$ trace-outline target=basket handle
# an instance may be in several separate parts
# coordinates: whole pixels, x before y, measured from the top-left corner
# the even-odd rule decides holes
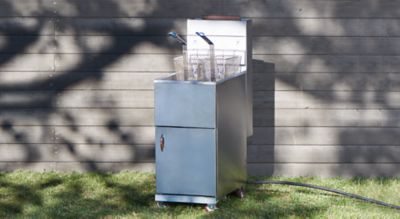
[[[178,34],[175,32],[169,32],[168,35],[178,40],[181,44],[185,45],[187,44],[185,40]]]
[[[196,32],[196,34],[202,38],[204,40],[210,45],[214,45],[212,41],[202,32]]]

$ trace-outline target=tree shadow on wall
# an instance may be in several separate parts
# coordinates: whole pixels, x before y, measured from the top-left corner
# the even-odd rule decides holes
[[[50,6],[40,1],[38,8],[28,15],[14,1],[0,1],[0,9],[4,16],[0,20],[0,65],[2,70],[0,85],[0,123],[7,127],[11,125],[12,129],[3,129],[0,134],[3,145],[12,143],[16,133],[23,136],[29,144],[21,144],[28,148],[32,144],[47,142],[53,144],[54,151],[92,142],[99,147],[112,143],[126,144],[119,140],[107,141],[86,130],[89,123],[78,117],[69,104],[75,97],[64,96],[70,91],[80,89],[80,101],[89,106],[88,110],[98,111],[109,117],[101,124],[90,124],[99,127],[115,140],[119,138],[120,132],[111,132],[107,127],[108,121],[118,121],[120,127],[134,124],[123,124],[124,118],[114,109],[121,95],[101,95],[100,87],[85,89],[87,83],[101,84],[112,68],[135,50],[139,51],[144,42],[164,50],[168,53],[177,53],[177,46],[166,41],[165,33],[176,27],[176,23],[167,17],[197,17],[211,13],[236,14],[254,18],[254,58],[275,64],[274,76],[279,84],[275,89],[277,93],[293,94],[291,104],[281,107],[301,113],[297,119],[284,124],[276,123],[286,131],[276,135],[274,144],[293,145],[293,137],[303,140],[295,144],[322,146],[320,152],[329,146],[340,146],[330,152],[332,159],[327,165],[345,162],[332,169],[332,174],[341,175],[367,173],[368,165],[376,167],[370,174],[391,175],[398,172],[396,167],[398,160],[390,155],[399,153],[397,146],[399,131],[399,107],[396,95],[399,90],[400,81],[397,73],[399,54],[397,46],[398,20],[376,18],[382,15],[395,17],[396,13],[386,3],[376,2],[360,6],[361,2],[315,2],[311,5],[286,1],[274,1],[272,6],[264,2],[220,1],[216,5],[190,2],[179,5],[165,1],[156,1],[128,8],[115,1],[60,1],[61,5]],[[105,36],[105,43],[95,43],[97,47],[87,40],[87,35]],[[41,161],[40,153],[33,153],[27,161]],[[267,125],[260,124],[262,136],[271,132]],[[255,96],[268,96],[262,89],[255,91]],[[310,155],[309,163],[316,162],[319,155]],[[43,68],[51,55],[51,65]],[[36,71],[31,71],[23,66],[33,66]],[[136,142],[135,144],[153,144],[150,142]],[[322,133],[320,140],[312,137]],[[90,98],[85,97],[84,92],[90,92]],[[301,91],[303,99],[296,98]],[[67,136],[64,127],[72,133]],[[154,17],[147,19],[128,17]],[[73,144],[63,144],[64,139]],[[59,159],[55,154],[50,160]],[[107,8],[102,15],[101,8]],[[264,68],[260,73],[270,71]],[[56,122],[54,116],[62,119]],[[364,19],[371,14],[372,19]]]
[[[388,18],[398,17],[397,12],[390,10],[390,4],[383,2],[366,3],[356,2],[301,2],[283,1],[252,2],[234,1],[226,12],[253,17],[254,58],[275,63],[276,93],[276,109],[286,113],[277,114],[276,123],[277,129],[275,144],[286,146],[309,146],[312,150],[302,147],[292,147],[296,155],[291,157],[286,153],[274,162],[308,165],[303,174],[315,175],[322,173],[317,170],[325,168],[327,176],[339,175],[348,176],[356,175],[373,176],[388,176],[399,175],[397,156],[400,152],[398,148],[400,129],[398,95],[400,88],[400,78],[398,72],[399,49],[397,42],[399,21]],[[269,89],[264,84],[256,87],[255,95],[263,96],[263,89]],[[269,130],[259,123],[259,135],[267,135]],[[385,16],[389,19],[378,19]],[[264,73],[269,70],[260,70]]]
[[[135,3],[125,5],[113,0],[87,1],[69,1],[65,0],[49,6],[42,2],[37,2],[39,8],[27,17],[17,18],[25,15],[18,2],[8,1],[1,1],[0,6],[6,17],[0,19],[0,70],[0,107],[2,129],[0,133],[0,145],[21,145],[30,153],[20,162],[42,162],[59,161],[60,166],[63,162],[82,162],[83,169],[92,170],[102,169],[96,165],[98,160],[92,156],[82,156],[78,150],[85,144],[100,150],[108,145],[127,145],[132,158],[125,158],[124,163],[131,163],[139,161],[148,162],[154,158],[151,140],[140,140],[134,132],[146,128],[151,131],[151,122],[142,125],[132,121],[125,121],[117,109],[126,107],[116,105],[124,96],[134,94],[138,91],[138,98],[134,95],[129,99],[141,99],[140,92],[148,95],[152,88],[138,88],[134,87],[119,89],[118,85],[106,88],[100,87],[111,74],[133,74],[152,70],[150,66],[147,70],[135,69],[135,64],[127,71],[114,70],[113,66],[121,62],[128,63],[146,55],[141,53],[143,46],[158,48],[154,57],[166,58],[170,64],[168,54],[178,53],[177,45],[167,40],[166,33],[175,28],[176,20],[157,18],[172,13],[165,10],[171,4],[161,1],[152,1],[143,5],[143,12],[136,11],[134,16],[124,6],[129,6],[138,11],[139,5]],[[197,14],[214,10],[212,5],[185,4]],[[99,114],[103,118],[86,121],[78,112],[92,112],[87,117]],[[47,145],[50,155],[43,155],[38,148]],[[151,106],[137,106],[151,114]],[[157,65],[157,60],[147,62],[151,65]],[[3,169],[14,169],[9,166],[2,166]],[[67,152],[67,157],[62,157],[62,152]],[[75,108],[76,101],[82,104]],[[137,16],[150,18],[129,18]],[[147,59],[154,58],[149,53]],[[72,13],[64,17],[64,13]],[[72,92],[75,96],[67,96]],[[141,115],[135,115],[139,120]],[[99,136],[98,131],[104,136]],[[127,58],[131,60],[123,62]]]

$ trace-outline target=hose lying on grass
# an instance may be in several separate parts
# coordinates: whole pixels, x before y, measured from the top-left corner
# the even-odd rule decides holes
[[[395,209],[400,210],[400,206],[373,199],[365,197],[355,194],[353,194],[338,190],[330,188],[314,185],[303,183],[294,182],[286,181],[267,181],[261,180],[259,181],[248,181],[249,184],[273,184],[286,185],[303,187],[321,190],[334,193],[348,197],[364,201],[391,208]]]

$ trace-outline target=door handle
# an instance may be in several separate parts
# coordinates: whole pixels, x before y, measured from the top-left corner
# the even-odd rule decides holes
[[[165,136],[161,135],[160,140],[160,148],[163,153],[163,151],[165,146],[165,142],[164,137]]]

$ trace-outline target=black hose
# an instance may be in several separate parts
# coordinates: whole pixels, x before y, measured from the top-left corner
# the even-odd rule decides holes
[[[304,187],[321,190],[330,192],[345,196],[356,199],[364,201],[391,208],[395,209],[400,210],[400,206],[373,199],[365,197],[355,194],[353,194],[338,190],[330,188],[314,185],[303,183],[294,182],[286,181],[264,181],[260,180],[262,181],[248,181],[249,184],[271,184],[288,185],[295,186]]]

